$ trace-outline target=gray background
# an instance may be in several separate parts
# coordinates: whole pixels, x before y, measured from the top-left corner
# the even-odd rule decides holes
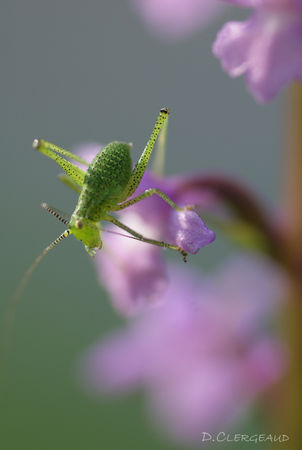
[[[211,53],[211,44],[220,26],[228,18],[243,18],[248,14],[233,8],[206,29],[181,42],[169,43],[152,36],[133,12],[126,1],[108,0],[90,1],[2,1],[1,16],[1,162],[1,195],[1,307],[5,305],[24,271],[41,250],[63,231],[63,226],[38,206],[44,200],[71,213],[77,198],[55,179],[58,167],[51,161],[33,151],[31,145],[33,138],[39,136],[70,149],[81,142],[121,140],[134,142],[133,155],[139,157],[160,107],[168,105],[172,111],[169,126],[167,172],[171,174],[196,170],[204,172],[225,172],[248,183],[257,194],[262,195],[267,206],[277,205],[279,194],[282,121],[281,99],[265,106],[259,106],[246,91],[243,80],[232,80],[224,73]],[[18,313],[4,396],[1,402],[1,447],[5,450],[61,450],[145,448],[172,449],[175,445],[157,435],[143,415],[143,401],[136,395],[120,400],[92,399],[79,389],[75,375],[76,360],[93,341],[122,321],[113,311],[104,292],[97,283],[92,262],[77,240],[68,239],[47,256],[34,275],[24,295]],[[198,256],[195,260],[204,267],[221,258],[229,249],[220,236],[215,245]]]

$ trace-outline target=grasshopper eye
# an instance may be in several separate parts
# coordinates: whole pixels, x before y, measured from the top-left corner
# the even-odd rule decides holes
[[[82,229],[83,227],[83,222],[79,219],[77,219],[75,223],[75,227],[79,229]]]

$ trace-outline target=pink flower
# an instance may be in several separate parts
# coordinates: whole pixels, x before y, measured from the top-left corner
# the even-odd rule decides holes
[[[218,0],[131,0],[131,3],[153,33],[162,37],[173,39],[182,38],[193,33],[197,30],[204,26],[216,16],[225,6]]]
[[[118,311],[124,315],[132,315],[136,314],[146,307],[158,302],[159,294],[162,294],[167,285],[166,268],[163,256],[163,249],[122,236],[114,236],[103,232],[103,248],[95,258],[97,270],[102,285],[106,287],[112,298],[114,305]],[[159,197],[152,196],[118,214],[120,220],[144,236],[177,244],[185,251],[194,254],[206,245],[210,244],[215,238],[215,233],[208,229],[197,213],[193,211],[178,212],[174,210]],[[160,179],[146,172],[140,185],[136,191],[136,195],[151,187],[156,187],[161,189],[170,196],[177,203],[182,204],[180,195],[175,195],[174,191],[179,185],[178,180],[175,184],[173,179]],[[116,227],[104,226],[111,231],[117,231]],[[199,201],[202,202],[202,194]]]
[[[219,32],[213,46],[213,52],[220,60],[223,68],[233,77],[245,75],[248,88],[255,98],[262,102],[266,102],[275,97],[278,92],[293,80],[302,80],[302,0],[224,0],[230,3],[256,9],[251,17],[245,22],[228,22]]]
[[[102,233],[103,247],[97,254],[95,259],[97,272],[101,283],[109,292],[116,309],[123,315],[135,315],[145,307],[157,303],[160,295],[166,287],[166,269],[161,248],[135,240],[125,236],[125,232],[104,222],[104,229]],[[215,233],[208,228],[196,212],[192,211],[178,212],[174,210],[158,196],[152,196],[118,213],[119,219],[129,227],[149,238],[166,241],[179,246],[188,253],[195,254],[203,247],[211,243],[215,238]],[[175,193],[183,182],[183,178],[172,178],[168,179],[160,178],[146,172],[134,195],[139,195],[147,189],[154,187],[162,190],[181,206],[188,205],[190,194],[185,195],[186,202],[184,203],[181,193]],[[102,146],[95,144],[87,144],[76,149],[77,153],[90,162]],[[208,196],[203,200],[199,187],[199,203],[208,203]],[[123,236],[106,233],[106,231],[123,234]],[[192,201],[197,199],[191,193]]]
[[[105,340],[97,343],[86,355],[83,362],[86,386],[94,393],[122,392],[141,387],[147,393],[149,408],[157,424],[167,430],[175,439],[185,442],[199,442],[202,431],[214,432],[232,425],[252,404],[256,397],[282,376],[285,365],[284,353],[281,345],[266,329],[268,318],[278,308],[278,298],[282,295],[284,286],[281,276],[277,269],[261,259],[240,258],[228,264],[215,275],[202,275],[175,267],[169,270],[169,285],[163,296],[161,305],[140,316],[125,329],[114,333]]]
[[[162,256],[162,250],[158,247],[140,242],[133,239],[104,232],[102,236],[103,242],[103,250],[96,255],[95,260],[96,269],[101,285],[105,287],[109,293],[115,309],[122,315],[130,316],[136,314],[148,305],[152,305],[158,302],[161,295],[166,287],[166,268],[164,260]],[[139,215],[130,211],[122,213],[123,221],[136,230],[143,230],[146,235],[150,232],[154,234],[154,229],[147,224]],[[117,231],[116,227],[111,226],[105,227],[111,231]]]

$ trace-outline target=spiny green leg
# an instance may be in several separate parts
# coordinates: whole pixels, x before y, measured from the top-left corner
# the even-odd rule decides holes
[[[154,245],[178,251],[183,256],[183,260],[186,262],[187,253],[178,246],[176,245],[170,244],[165,242],[147,238],[122,223],[112,216],[108,214],[107,214],[104,220],[107,220],[111,222],[120,228],[124,230],[133,236],[140,241]]]
[[[80,194],[81,192],[81,188],[74,182],[72,180],[68,175],[64,174],[59,174],[58,177],[58,179],[64,183],[64,184],[72,189],[77,193]]]
[[[78,167],[72,163],[59,156],[56,152],[63,154],[69,154],[69,152],[65,151],[57,147],[42,140],[35,139],[33,142],[33,147],[40,152],[49,157],[57,162],[69,176],[73,182],[82,187],[84,182],[85,172]],[[54,149],[58,149],[55,152]]]
[[[137,196],[130,200],[118,205],[114,206],[111,210],[114,211],[118,211],[124,209],[141,201],[142,200],[147,198],[153,195],[157,195],[163,199],[166,202],[174,209],[177,211],[193,210],[193,206],[189,206],[181,207],[177,206],[165,193],[160,190],[156,188],[152,188],[148,189],[143,193]]]
[[[38,145],[47,149],[51,151],[62,155],[68,158],[78,162],[88,167],[89,163],[85,160],[77,155],[58,146],[56,145],[41,139],[35,139],[33,144],[34,148],[36,148],[34,145]],[[37,142],[39,143],[35,144],[35,141],[39,141]]]
[[[138,162],[133,170],[129,180],[121,198],[121,202],[125,200],[134,193],[140,182],[145,171],[150,157],[155,143],[159,133],[161,129],[168,117],[170,109],[166,108],[161,109],[157,119],[150,137],[144,150]]]

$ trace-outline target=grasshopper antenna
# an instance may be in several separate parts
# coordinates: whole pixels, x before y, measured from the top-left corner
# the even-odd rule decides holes
[[[29,281],[32,274],[37,266],[41,261],[46,254],[61,241],[72,233],[68,228],[64,233],[63,233],[47,247],[44,250],[35,260],[28,269],[21,280],[15,292],[11,297],[5,313],[2,333],[2,354],[1,361],[5,358],[8,352],[11,342],[11,335],[14,323],[15,316],[17,307],[25,288]]]
[[[41,205],[41,207],[47,211],[63,223],[68,226],[69,226],[69,220],[66,218],[62,216],[67,214],[61,211],[54,208],[43,202]]]

